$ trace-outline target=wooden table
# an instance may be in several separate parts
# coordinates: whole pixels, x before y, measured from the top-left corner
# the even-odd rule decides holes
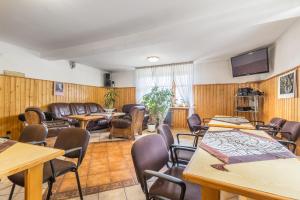
[[[184,179],[193,183],[201,185],[202,191],[202,200],[220,200],[220,191],[224,191],[244,196],[243,199],[247,199],[247,197],[255,199],[271,200],[300,199],[300,161],[295,158],[261,161],[235,164],[225,165],[228,172],[215,169],[210,165],[215,164],[222,163],[222,162],[201,148],[198,148],[184,171],[183,175]],[[269,137],[264,131],[252,130],[247,129],[242,131],[248,132],[267,137]],[[212,127],[208,130],[212,131],[229,130],[230,128]]]
[[[89,115],[72,115],[67,117],[74,119],[79,120],[80,124],[80,126],[82,129],[86,129],[87,126],[90,121],[95,121],[100,119],[104,119],[110,116],[113,117],[118,117],[124,115],[125,115],[125,113],[119,112],[113,112],[112,114],[106,113],[96,113]]]
[[[231,123],[224,122],[215,120],[212,119],[208,124],[209,127],[223,127],[227,128],[244,129],[255,129],[255,128],[250,122],[248,123],[244,123],[239,125]],[[217,115],[214,117],[228,117],[230,116],[225,116]]]
[[[48,161],[63,155],[64,151],[62,150],[44,147],[22,143],[17,143],[0,153],[0,179],[14,174],[25,170],[25,200],[42,200],[42,186],[43,168],[43,164]]]

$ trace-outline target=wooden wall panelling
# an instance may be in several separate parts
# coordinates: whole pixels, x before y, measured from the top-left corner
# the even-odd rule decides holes
[[[172,118],[171,120],[172,128],[188,128],[187,122],[188,112],[189,114],[189,109],[183,108],[170,108],[172,113]]]
[[[101,87],[88,86],[68,83],[64,83],[64,96],[53,96],[53,81],[16,77],[6,76],[0,75],[0,135],[4,135],[10,130],[13,139],[17,139],[21,131],[22,125],[17,118],[19,114],[24,112],[25,108],[31,106],[37,106],[46,111],[49,104],[56,102],[96,102],[102,105],[104,104],[104,100],[105,88]],[[117,100],[116,104],[120,109],[124,103],[135,103],[135,88],[118,88],[116,89],[121,92]]]
[[[194,98],[195,112],[199,114],[203,118],[210,118],[217,114],[222,115],[235,115],[234,109],[235,97],[238,88],[243,87],[249,87],[258,88],[258,82],[254,82],[252,83],[238,84],[234,83],[226,84],[211,84],[195,85],[193,86]],[[248,118],[251,116],[245,113],[244,116]]]

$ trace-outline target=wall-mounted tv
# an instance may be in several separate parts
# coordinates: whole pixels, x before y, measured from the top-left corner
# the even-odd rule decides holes
[[[255,50],[236,56],[231,58],[232,69],[233,77],[235,77],[249,75],[269,72],[268,52],[268,48],[263,48],[261,49]]]

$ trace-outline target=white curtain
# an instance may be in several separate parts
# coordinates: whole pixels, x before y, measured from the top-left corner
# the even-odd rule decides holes
[[[192,114],[194,110],[193,107],[194,106],[193,99],[193,93],[192,89],[193,81],[193,67],[194,69],[193,63],[187,63],[183,64],[178,64],[174,65],[173,69],[174,73],[174,79],[176,86],[176,99],[185,102],[190,108],[189,113]]]
[[[166,88],[171,89],[174,80],[176,87],[176,97],[177,101],[182,101],[189,105],[192,109],[193,105],[193,96],[192,92],[193,76],[193,63],[180,63],[178,64],[166,65],[160,66],[156,66],[144,68],[136,69],[136,80],[137,98],[137,102],[141,102],[143,95],[150,92],[152,87],[157,86],[161,88]],[[190,108],[190,114],[194,111]]]

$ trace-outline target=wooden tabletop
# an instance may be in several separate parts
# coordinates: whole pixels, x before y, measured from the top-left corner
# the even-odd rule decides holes
[[[221,164],[222,162],[201,148],[198,148],[192,158],[185,170],[184,169],[183,178],[191,182],[198,184],[206,188],[211,188],[217,190],[221,190],[237,194],[256,199],[262,199],[266,200],[271,199],[300,199],[300,161],[295,158],[261,161],[235,164],[231,164],[224,166],[230,171],[221,171],[210,166],[213,164]],[[264,131],[252,130],[241,130],[244,131],[267,137],[269,137]],[[212,127],[208,130],[213,131],[230,130],[229,128]]]
[[[50,148],[34,145],[27,144],[23,143],[16,143],[4,151],[0,153],[0,179],[7,176],[23,171],[37,165],[42,164],[48,161],[58,157],[64,155],[64,151],[58,149]]]
[[[255,127],[250,123],[243,123],[238,125],[236,124],[220,121],[212,119],[208,124],[209,127],[223,127],[227,128],[244,129],[255,129]],[[217,115],[214,117],[218,118],[216,117],[225,117],[223,118],[227,117],[230,118],[230,116],[225,116]]]
[[[92,120],[103,119],[109,116],[116,117],[122,116],[126,114],[125,113],[119,112],[115,112],[111,113],[96,113],[89,115],[72,115],[67,117],[83,121],[88,121]]]
[[[105,116],[101,115],[72,115],[67,117],[75,119],[82,121],[87,121],[101,119],[105,118]]]

